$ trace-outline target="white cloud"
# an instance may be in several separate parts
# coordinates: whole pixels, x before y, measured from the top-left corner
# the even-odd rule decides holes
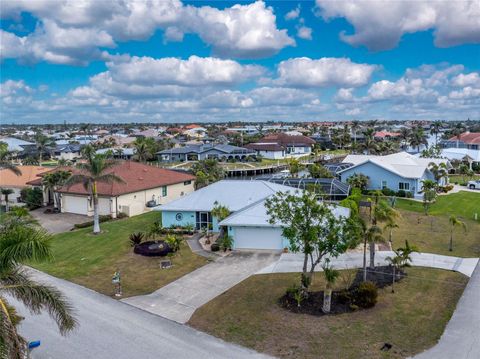
[[[480,88],[473,88],[469,86],[462,88],[462,90],[458,91],[454,91],[450,92],[448,96],[452,99],[476,99],[480,100]]]
[[[397,46],[403,34],[429,30],[434,29],[435,45],[439,47],[447,47],[470,43],[480,43],[480,6],[477,0],[447,1],[433,1],[419,0],[415,1],[381,0],[366,0],[360,1],[346,0],[342,1],[316,0],[320,15],[326,20],[339,17],[344,17],[355,27],[355,34],[347,35],[343,31],[340,35],[343,41],[355,46],[363,45],[374,51],[387,50]]]
[[[157,29],[165,30],[164,38],[168,41],[181,41],[185,33],[196,33],[206,43],[212,46],[213,53],[225,57],[254,58],[266,57],[276,53],[285,47],[295,45],[295,41],[289,37],[286,30],[279,30],[276,26],[276,19],[272,7],[267,7],[262,0],[248,5],[236,5],[222,10],[207,6],[184,6],[179,0],[127,0],[123,1],[105,0],[100,1],[92,0],[81,1],[71,0],[39,0],[35,1],[19,0],[7,0],[1,2],[2,18],[21,18],[21,12],[29,12],[40,20],[35,31],[21,38],[7,32],[2,37],[3,47],[2,56],[6,58],[18,58],[22,61],[32,63],[40,61],[63,64],[76,64],[83,65],[102,56],[102,48],[112,48],[116,46],[117,41],[144,40],[153,35]]]
[[[300,38],[307,40],[312,40],[312,29],[308,27],[304,26],[302,26],[298,28],[297,32],[297,36]]]
[[[293,9],[286,13],[285,17],[284,15],[285,20],[292,20],[298,18],[300,14],[300,6],[298,6],[294,9]]]
[[[452,83],[453,86],[461,87],[468,86],[480,87],[480,74],[477,72],[471,72],[473,73],[465,74],[460,74],[453,78]]]
[[[296,58],[283,61],[278,65],[278,78],[275,82],[281,85],[297,87],[321,87],[332,86],[355,87],[361,86],[367,84],[376,66],[372,65],[355,63],[346,58],[331,58],[311,59],[306,56],[301,58]]]

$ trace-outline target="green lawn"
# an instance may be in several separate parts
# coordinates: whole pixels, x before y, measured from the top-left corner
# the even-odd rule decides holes
[[[438,196],[436,202],[430,207],[429,214],[434,215],[449,215],[453,214],[468,219],[474,219],[474,214],[477,213],[480,220],[480,193],[461,191],[461,192],[445,195]],[[407,199],[398,198],[396,204],[397,208],[405,210],[424,213],[423,203],[419,201],[415,201]]]
[[[47,263],[33,264],[34,267],[53,275],[85,286],[102,293],[109,295],[113,293],[111,278],[117,268],[121,270],[124,296],[131,296],[149,293],[194,270],[206,263],[205,258],[193,254],[185,243],[180,251],[173,259],[174,266],[169,269],[160,269],[159,265],[160,259],[144,257],[134,254],[128,239],[130,233],[138,231],[145,231],[152,222],[159,216],[159,212],[151,212],[147,214],[101,224],[102,233],[96,236],[91,234],[92,229],[88,228],[60,234],[54,236],[52,245],[54,260]]]
[[[258,275],[251,277],[205,305],[195,312],[189,324],[196,328],[228,341],[233,342],[282,358],[298,358],[347,359],[404,358],[429,348],[437,342],[450,318],[467,281],[466,277],[458,273],[432,269],[408,268],[409,277],[396,286],[396,291],[393,295],[388,287],[379,291],[379,301],[373,309],[333,316],[319,317],[292,313],[281,308],[277,302],[291,284],[298,281],[299,274],[286,274]],[[313,285],[318,289],[324,289],[323,276],[317,275]],[[379,351],[385,342],[391,343],[394,347],[388,352]]]
[[[480,175],[474,175],[473,177],[469,177],[461,175],[449,175],[449,179],[450,183],[465,183],[471,180],[475,180],[480,179]]]

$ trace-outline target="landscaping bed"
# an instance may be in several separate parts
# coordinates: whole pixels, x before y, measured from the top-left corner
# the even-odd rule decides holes
[[[280,298],[279,302],[280,306],[295,313],[309,314],[318,316],[347,313],[365,309],[359,302],[359,293],[358,289],[363,281],[363,269],[359,269],[356,273],[353,282],[349,288],[332,291],[331,306],[330,313],[324,313],[323,309],[324,295],[324,290],[309,292],[307,297],[302,301],[300,307],[292,292],[288,292]],[[375,284],[376,288],[383,288],[392,284],[393,266],[381,266],[374,269],[375,270],[368,269],[367,274],[367,281]],[[396,276],[396,283],[401,281],[407,274],[403,271],[397,271]]]

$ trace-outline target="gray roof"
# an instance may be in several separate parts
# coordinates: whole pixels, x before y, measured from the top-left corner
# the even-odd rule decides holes
[[[0,138],[0,142],[2,142],[6,143],[8,147],[8,151],[15,151],[19,152],[24,150],[23,146],[30,145],[34,145],[34,143],[15,138],[11,137],[2,137],[4,138]]]
[[[157,154],[178,154],[197,153],[201,153],[206,152],[213,149],[227,154],[234,153],[254,153],[254,151],[246,148],[225,144],[202,144],[200,145],[191,145],[183,147],[169,149],[158,152]]]
[[[222,180],[194,192],[178,199],[167,204],[155,207],[154,210],[161,211],[212,211],[215,202],[228,207],[230,211],[235,212],[266,198],[280,191],[284,192],[293,190],[289,187],[264,181],[226,180]]]

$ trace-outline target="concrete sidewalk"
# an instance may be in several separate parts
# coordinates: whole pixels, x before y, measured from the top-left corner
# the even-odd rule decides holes
[[[455,311],[437,345],[430,349],[414,357],[416,359],[475,359],[480,358],[480,264],[478,264],[463,294],[458,303]]]
[[[470,277],[476,266],[479,260],[478,258],[464,258],[426,253],[412,253],[412,266],[417,266],[450,270],[459,272]],[[284,253],[277,262],[273,263],[257,272],[257,274],[280,273],[301,272],[303,264],[303,254]],[[336,258],[331,258],[331,263],[334,268],[339,269],[361,268],[363,265],[363,253],[356,253],[346,253]],[[395,254],[391,251],[378,251],[375,256],[375,265],[387,265],[385,258]],[[321,267],[317,266],[316,271],[322,271]],[[367,253],[367,265],[369,262],[368,251]]]
[[[263,268],[278,260],[280,254],[269,252],[233,252],[230,256],[221,258],[194,271],[148,295],[125,298],[123,302],[179,323],[186,323],[193,314],[195,310]]]

